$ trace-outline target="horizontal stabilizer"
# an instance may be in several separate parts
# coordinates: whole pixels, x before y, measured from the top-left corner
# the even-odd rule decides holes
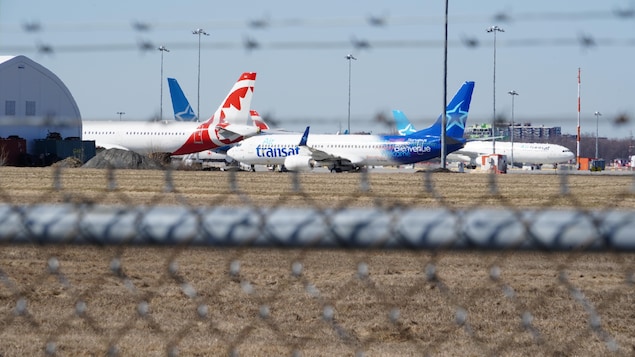
[[[216,127],[220,134],[224,136],[230,135],[232,134],[245,137],[250,137],[258,134],[262,131],[259,127],[251,125],[246,125],[223,123],[219,123]]]

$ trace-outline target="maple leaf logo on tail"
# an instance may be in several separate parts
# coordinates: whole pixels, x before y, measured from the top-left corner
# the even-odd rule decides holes
[[[256,76],[256,72],[245,72],[239,78],[215,113],[206,121],[200,124],[180,148],[172,153],[174,155],[183,155],[218,148],[241,140],[245,137],[255,135],[260,132],[260,128],[252,125],[247,126],[246,124],[249,118],[251,104]]]
[[[225,122],[233,124],[237,124],[246,125],[249,118],[251,102],[253,95],[256,76],[256,72],[244,72],[239,78],[232,88],[227,96],[211,118],[207,121],[212,124],[216,124]]]

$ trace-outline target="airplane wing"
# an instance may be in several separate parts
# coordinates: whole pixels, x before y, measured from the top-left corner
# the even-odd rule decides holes
[[[464,147],[460,149],[451,153],[447,155],[448,160],[455,161],[469,162],[472,165],[477,165],[478,158],[483,155],[486,155],[490,153],[489,151],[481,151],[476,148],[468,148]]]
[[[361,157],[351,156],[344,156],[331,154],[319,149],[314,148],[309,146],[305,146],[306,150],[310,151],[310,155],[313,160],[322,164],[330,162],[334,162],[336,161],[344,163],[350,163],[354,165],[359,165],[363,163],[363,159]]]
[[[301,151],[308,152],[307,156],[309,156],[315,161],[323,165],[323,164],[332,162],[349,163],[354,165],[358,165],[362,164],[363,160],[361,157],[351,156],[343,156],[329,153],[319,149],[307,145],[307,141],[308,137],[309,127],[307,127],[303,135],[299,145]]]
[[[458,159],[462,161],[468,161],[472,162],[473,161],[475,162],[478,157],[482,155],[482,154],[475,152],[471,151],[467,151],[459,150],[448,154],[448,157],[452,157]]]
[[[488,137],[474,138],[467,139],[467,141],[486,141],[504,139],[505,137],[503,136],[492,136]]]

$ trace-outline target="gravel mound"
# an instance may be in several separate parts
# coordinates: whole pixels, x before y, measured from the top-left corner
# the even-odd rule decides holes
[[[159,161],[150,158],[150,157],[141,155],[135,152],[119,149],[108,149],[100,152],[94,157],[85,163],[82,167],[87,168],[102,168],[125,169],[163,169],[163,167]]]
[[[69,157],[67,158],[56,162],[51,165],[52,167],[71,168],[78,168],[82,166],[82,160],[79,159],[74,157]]]

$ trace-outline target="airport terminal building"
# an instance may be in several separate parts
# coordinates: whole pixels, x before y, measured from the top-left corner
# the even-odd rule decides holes
[[[56,140],[77,141],[81,144],[81,132],[82,124],[80,111],[72,95],[64,83],[51,71],[25,56],[0,56],[0,133],[1,151],[5,154],[10,151],[19,150],[35,157],[46,155],[57,154],[52,147],[60,147],[59,143],[52,145],[40,142],[44,140]],[[67,148],[59,152],[59,158],[64,158]],[[78,147],[72,150],[82,149],[82,144]],[[61,146],[74,146],[69,143]]]
[[[465,128],[465,136],[472,139],[483,138],[487,138],[493,136],[502,136],[508,141],[513,132],[514,140],[521,141],[536,141],[545,140],[562,136],[561,127],[557,126],[550,127],[546,127],[543,125],[535,126],[530,123],[515,124],[513,128],[508,123],[504,126],[496,128],[496,135],[493,134],[491,124],[487,124],[476,124]]]

